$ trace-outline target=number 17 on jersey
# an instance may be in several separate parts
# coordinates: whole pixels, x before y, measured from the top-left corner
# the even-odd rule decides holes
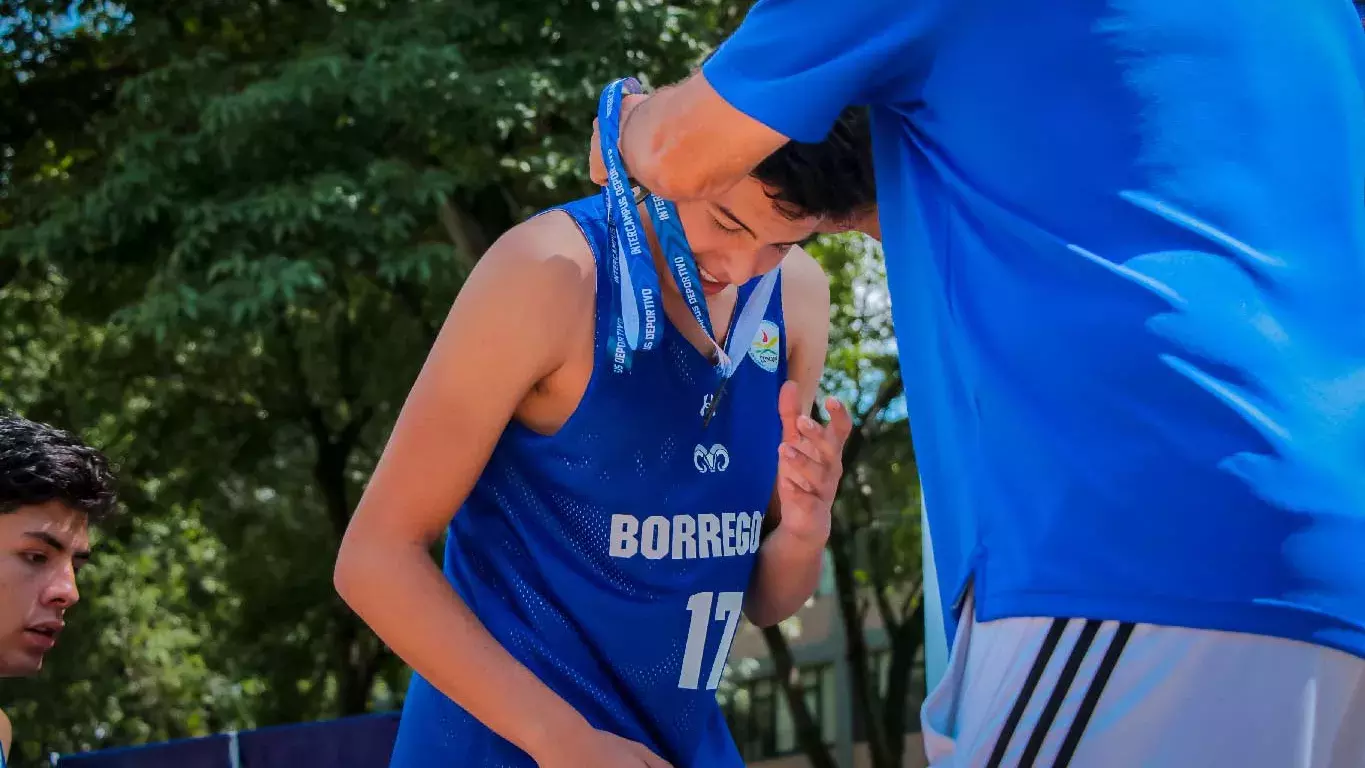
[[[706,683],[707,690],[717,690],[729,654],[742,610],[743,592],[700,592],[691,596],[687,604],[687,609],[691,614],[687,639],[679,681],[679,688],[696,690],[699,686],[708,636],[714,623],[723,622],[722,634]]]

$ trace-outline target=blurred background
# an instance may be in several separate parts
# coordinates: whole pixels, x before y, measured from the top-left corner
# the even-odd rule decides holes
[[[492,239],[540,207],[588,194],[586,148],[600,88],[630,73],[655,86],[681,78],[739,22],[749,3],[576,0],[129,0],[121,2],[0,1],[0,407],[76,431],[109,453],[120,469],[126,512],[97,533],[95,561],[81,576],[82,600],[41,677],[0,682],[0,705],[15,723],[14,766],[46,765],[64,754],[63,765],[212,765],[152,744],[242,731],[313,746],[303,763],[282,747],[239,753],[249,734],[230,738],[232,765],[383,766],[387,748],[327,750],[325,744],[382,742],[401,703],[408,672],[338,600],[330,584],[334,552],[361,490],[460,282]],[[924,685],[919,498],[879,250],[859,236],[827,238],[812,248],[834,279],[834,330],[825,389],[850,401],[860,423],[845,453],[846,474],[819,593],[796,618],[773,630],[742,629],[720,695],[741,750],[752,765],[921,766],[916,716]]]

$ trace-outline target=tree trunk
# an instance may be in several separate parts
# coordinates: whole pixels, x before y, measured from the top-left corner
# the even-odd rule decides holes
[[[885,729],[879,692],[871,673],[869,651],[863,629],[863,613],[858,606],[858,589],[852,550],[853,545],[852,532],[836,518],[832,527],[828,546],[831,556],[839,614],[844,632],[855,727],[860,725],[866,738],[872,768],[899,768],[899,749],[891,751]],[[883,382],[872,404],[862,415],[845,445],[841,458],[845,472],[857,465],[861,451],[873,435],[878,419],[893,400],[904,391],[904,381],[897,368]],[[845,493],[854,493],[858,491],[841,482]]]
[[[328,433],[320,411],[315,411],[309,420],[313,421],[317,454],[314,469],[314,477],[323,500],[329,523],[338,538],[344,533],[350,517],[350,508],[344,473],[350,450],[348,446],[339,446]]]
[[[361,624],[358,618],[343,605],[338,612],[339,625],[336,631],[336,652],[339,662],[336,670],[338,695],[336,709],[338,716],[343,717],[365,713],[368,708],[369,696],[378,668],[378,653],[366,641],[367,630]]]
[[[784,694],[791,714],[799,745],[811,763],[812,768],[838,768],[829,748],[824,742],[822,731],[811,712],[807,709],[804,697],[804,688],[796,672],[794,662],[788,642],[777,625],[762,628],[762,633],[774,663],[777,682]]]
[[[887,736],[888,742],[890,765],[899,767],[902,763],[905,739],[908,698],[914,661],[924,641],[924,602],[922,597],[916,601],[915,610],[902,617],[891,633],[891,655],[886,696],[884,700],[883,731]]]
[[[846,531],[837,523],[832,529],[829,545],[834,572],[836,592],[840,616],[846,641],[846,657],[848,662],[855,723],[861,725],[866,739],[873,768],[889,768],[893,766],[882,724],[878,692],[870,669],[868,648],[862,625],[863,612],[858,609],[857,586],[850,549],[852,543]]]
[[[449,200],[443,200],[438,207],[438,219],[455,249],[456,256],[466,272],[470,271],[489,246],[488,238],[478,223],[463,210]]]
[[[341,717],[367,712],[370,691],[377,673],[380,650],[370,639],[369,631],[343,602],[336,598],[333,609],[336,621],[334,641],[335,674],[337,682],[337,712]],[[308,416],[316,447],[314,474],[329,520],[339,539],[344,533],[350,517],[351,508],[345,471],[363,426],[370,416],[368,410],[357,413],[336,436],[332,434],[320,409],[311,406]]]
[[[0,289],[4,288],[12,281],[18,277],[20,269],[20,261],[16,259],[11,259],[0,263]]]

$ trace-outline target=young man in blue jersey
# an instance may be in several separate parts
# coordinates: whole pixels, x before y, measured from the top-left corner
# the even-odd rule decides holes
[[[394,768],[440,765],[734,768],[743,765],[714,696],[741,613],[766,626],[790,615],[808,598],[817,583],[850,415],[831,398],[828,427],[808,418],[826,357],[830,287],[820,267],[797,245],[829,220],[855,218],[873,205],[869,136],[857,113],[849,113],[825,142],[784,148],[715,200],[683,205],[676,212],[696,267],[675,281],[673,258],[685,261],[652,199],[612,198],[623,215],[636,210],[653,263],[643,272],[616,258],[617,246],[639,248],[641,229],[613,229],[617,209],[596,197],[555,208],[510,230],[485,254],[466,282],[414,387],[343,541],[336,569],[337,591],[414,671],[392,760]],[[657,279],[657,294],[646,292],[641,321],[656,320],[657,347],[629,354],[617,341],[633,291]],[[737,366],[721,391],[714,371],[720,347]],[[428,549],[448,529],[444,573],[431,562]]]
[[[907,392],[942,595],[956,634],[946,677],[924,707],[924,730],[933,765],[1236,766],[1365,766],[1365,300],[1365,42],[1349,0],[1250,2],[1245,0],[915,1],[762,0],[698,75],[650,96],[628,98],[620,120],[619,151],[630,176],[672,200],[701,200],[720,195],[787,140],[817,141],[847,104],[872,107],[880,220],[902,365],[915,376]]]
[[[79,600],[75,577],[90,556],[88,524],[111,513],[116,504],[114,480],[104,456],[69,433],[13,415],[0,413],[0,678],[36,675],[63,630],[65,613]],[[11,740],[11,724],[0,711],[0,768],[4,766]]]

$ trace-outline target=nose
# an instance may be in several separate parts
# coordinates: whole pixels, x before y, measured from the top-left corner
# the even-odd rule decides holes
[[[45,606],[59,608],[63,610],[75,605],[80,599],[74,566],[68,563],[55,571],[52,578],[45,587],[41,596],[42,601]]]

